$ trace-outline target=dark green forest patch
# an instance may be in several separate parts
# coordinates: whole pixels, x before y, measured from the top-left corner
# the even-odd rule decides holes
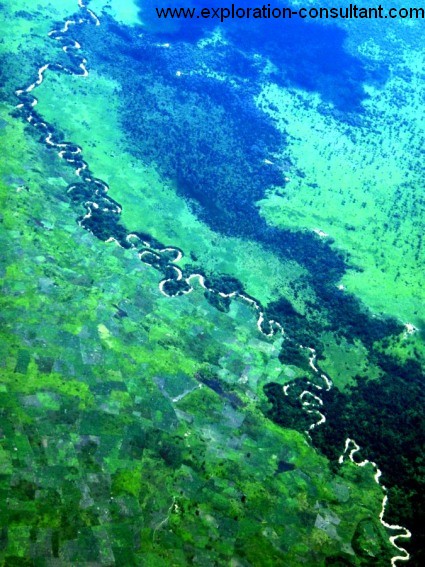
[[[335,388],[319,393],[324,403],[320,410],[326,417],[326,422],[311,431],[312,442],[329,458],[336,472],[338,457],[342,454],[346,437],[354,438],[361,448],[361,455],[356,459],[366,458],[377,463],[383,474],[382,483],[389,488],[389,502],[387,512],[393,523],[407,526],[414,533],[408,546],[415,554],[415,564],[420,565],[425,544],[424,537],[417,528],[425,523],[425,502],[423,491],[425,465],[423,448],[425,439],[425,422],[423,416],[425,401],[423,386],[425,378],[420,366],[415,360],[402,365],[392,358],[381,356],[379,363],[385,374],[380,380],[371,380],[357,376],[355,385],[342,392]],[[265,412],[274,422],[304,432],[315,419],[303,410],[299,395],[307,386],[307,379],[298,379],[288,392],[288,396],[284,396],[281,385],[273,383],[265,385],[264,390],[271,407]]]
[[[110,75],[122,85],[122,126],[128,137],[129,150],[146,163],[157,165],[164,177],[174,181],[180,194],[188,199],[195,214],[215,231],[221,234],[254,240],[271,249],[284,260],[296,260],[310,272],[309,282],[319,300],[311,307],[329,322],[330,328],[351,340],[358,337],[368,346],[388,335],[401,332],[401,326],[394,321],[371,317],[356,298],[340,291],[335,286],[349,266],[349,260],[325,241],[310,233],[276,229],[269,226],[259,214],[256,204],[270,187],[285,184],[280,166],[264,163],[264,159],[285,148],[285,138],[277,129],[271,119],[254,105],[255,81],[248,84],[241,76],[232,84],[199,74],[203,66],[215,68],[226,60],[230,46],[219,47],[218,51],[202,50],[186,42],[175,43],[169,48],[159,48],[154,38],[139,35],[136,30],[128,28],[117,31],[117,24],[105,17],[104,24],[94,33],[89,34],[84,30],[84,45],[89,50],[92,63],[98,70]],[[176,77],[176,70],[182,70],[182,76]]]

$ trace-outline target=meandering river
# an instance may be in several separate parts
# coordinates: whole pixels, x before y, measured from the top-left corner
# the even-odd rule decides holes
[[[46,63],[39,68],[36,80],[26,87],[15,90],[19,103],[16,107],[24,118],[36,129],[44,133],[44,141],[47,146],[56,150],[59,157],[72,166],[82,183],[71,184],[67,189],[68,195],[83,188],[89,188],[91,199],[85,201],[86,214],[78,221],[81,226],[89,230],[87,221],[95,214],[116,219],[121,213],[121,206],[107,195],[109,188],[108,184],[102,180],[93,176],[87,163],[83,158],[83,148],[73,143],[58,139],[55,128],[47,123],[35,110],[38,100],[32,93],[43,81],[47,70],[57,71],[84,77],[88,76],[87,60],[82,56],[78,62],[67,67],[56,63]],[[285,336],[285,332],[279,322],[267,318],[259,301],[239,291],[226,292],[208,286],[206,277],[199,273],[192,273],[184,278],[182,269],[176,265],[184,256],[180,249],[172,246],[156,247],[152,241],[135,233],[128,233],[123,237],[111,233],[104,242],[113,242],[120,246],[135,249],[140,260],[156,269],[166,270],[168,276],[159,282],[159,289],[162,295],[170,298],[191,293],[196,285],[221,297],[243,302],[250,306],[256,314],[257,330],[267,337],[279,335]],[[389,540],[398,553],[392,557],[391,563],[394,567],[398,561],[407,561],[410,557],[409,553],[397,543],[399,538],[410,538],[412,533],[404,527],[387,523],[384,519],[388,499],[386,487],[380,484],[381,472],[376,463],[366,460],[357,463],[354,456],[361,449],[353,439],[347,437],[344,451],[338,460],[341,465],[347,455],[350,461],[360,468],[369,465],[375,470],[374,479],[381,486],[384,493],[379,520],[385,528],[399,533],[390,536]],[[327,392],[332,388],[332,381],[319,367],[316,352],[311,346],[297,345],[302,349],[308,351],[310,368],[319,381],[307,383],[309,389],[302,391],[299,398],[304,410],[316,418],[306,433],[326,422],[320,392],[324,387]],[[49,36],[60,44],[64,52],[73,55],[72,59],[76,59],[75,55],[81,48],[79,42],[68,37],[68,32],[71,27],[88,24],[99,26],[101,21],[83,0],[78,0],[79,11],[75,17],[66,20],[62,28],[50,31]],[[282,386],[282,395],[288,396],[291,388],[291,383]],[[177,291],[170,290],[175,284],[179,283]]]

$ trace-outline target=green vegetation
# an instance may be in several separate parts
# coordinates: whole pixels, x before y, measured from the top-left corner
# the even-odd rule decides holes
[[[55,22],[78,10],[71,0],[54,9],[47,0],[26,11],[21,2],[4,3],[6,41],[0,51],[2,65],[0,139],[4,152],[0,172],[2,266],[0,402],[0,563],[6,565],[52,562],[130,565],[388,565],[394,550],[379,519],[383,494],[370,468],[337,463],[348,435],[361,445],[363,457],[377,461],[390,492],[386,520],[412,528],[414,560],[419,565],[423,548],[416,526],[423,520],[423,335],[420,313],[421,217],[423,201],[414,191],[419,182],[420,126],[413,118],[420,101],[419,50],[411,54],[403,68],[401,57],[414,42],[416,28],[394,41],[389,33],[354,50],[357,29],[348,34],[348,55],[342,45],[347,34],[331,29],[323,46],[312,36],[313,55],[334,48],[345,62],[355,104],[348,98],[349,89],[339,78],[332,93],[325,88],[322,72],[312,73],[311,83],[301,89],[305,70],[288,65],[286,84],[271,41],[262,56],[252,55],[257,31],[246,35],[243,56],[232,44],[235,32],[227,31],[227,43],[176,36],[173,50],[139,34],[136,3],[93,1],[92,8],[103,12],[102,25],[71,27],[70,35],[83,45],[89,77],[57,72],[61,64],[77,70],[81,60],[46,35]],[[14,108],[13,89],[30,83],[44,60],[54,64],[36,91],[38,116],[54,127],[54,139],[71,141],[62,159],[45,145],[43,128],[30,126]],[[303,408],[300,394],[319,382],[306,349],[315,347],[319,369],[331,375],[335,388],[320,391],[326,423],[311,431],[312,445],[304,433],[316,419]],[[218,293],[248,293],[264,308],[266,320],[279,321],[286,333],[268,338],[257,329],[258,313],[245,302]],[[194,272],[204,274],[208,292],[195,283],[191,294],[164,298],[157,283],[168,278],[163,290],[170,294],[189,289],[183,278]],[[380,60],[396,42],[394,77],[364,72]],[[109,184],[108,199],[100,189],[90,216],[80,223],[93,194],[87,179],[91,174]],[[78,180],[68,164],[79,144],[89,167]],[[135,232],[150,251],[140,259],[125,237]],[[394,101],[399,88],[412,95],[406,109]],[[369,100],[364,100],[362,81],[368,78]],[[418,333],[402,326],[407,320],[420,328]],[[183,279],[177,280],[174,264],[182,268]],[[156,251],[172,244],[176,251]],[[23,52],[15,38],[26,40]]]
[[[378,35],[359,45],[359,49],[390,50],[403,53],[403,59],[393,62],[393,74],[384,89],[369,85],[365,86],[370,98],[364,103],[365,111],[353,124],[342,121],[315,95],[292,89],[283,89],[267,81],[257,101],[261,108],[278,120],[281,128],[288,136],[286,153],[280,160],[290,155],[291,163],[284,168],[291,181],[283,188],[278,188],[261,201],[261,210],[267,222],[280,227],[302,228],[308,231],[319,229],[335,242],[335,246],[349,253],[350,263],[354,269],[347,272],[341,281],[347,291],[358,295],[375,311],[399,316],[417,325],[422,324],[420,308],[424,301],[422,278],[425,260],[422,241],[424,206],[422,192],[422,151],[423,123],[419,120],[423,87],[419,61],[423,56],[414,39],[400,35],[391,42],[380,27]],[[403,92],[402,101],[397,93]]]
[[[196,556],[209,563],[226,562],[235,557],[251,561],[260,556],[282,559],[295,566],[302,557],[314,564],[325,564],[325,557],[341,555],[343,542],[349,547],[359,522],[378,515],[382,493],[367,473],[355,484],[341,475],[337,483],[352,495],[342,501],[326,462],[296,432],[280,430],[261,415],[253,398],[256,383],[271,377],[270,360],[276,362],[279,349],[257,333],[251,309],[233,303],[228,314],[215,310],[198,291],[187,298],[164,299],[157,290],[157,274],[132,253],[101,242],[77,226],[68,201],[64,200],[65,185],[73,179],[68,168],[47,150],[43,150],[19,122],[4,114],[3,140],[7,138],[7,185],[2,182],[4,272],[2,305],[3,333],[1,475],[2,501],[2,560],[6,564],[58,557],[67,562],[125,563],[184,564]],[[207,361],[228,387],[216,392],[198,379]],[[339,521],[314,528],[319,511],[314,508],[319,500],[325,518],[328,509]],[[277,474],[280,460],[294,464],[294,470]]]

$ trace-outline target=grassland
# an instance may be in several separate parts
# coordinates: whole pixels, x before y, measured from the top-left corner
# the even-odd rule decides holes
[[[237,277],[244,282],[247,291],[265,304],[285,292],[304,312],[303,303],[309,295],[296,299],[288,283],[301,279],[305,270],[295,262],[283,263],[268,250],[258,248],[258,244],[235,238],[219,236],[199,220],[187,201],[178,195],[171,181],[163,180],[153,166],[149,167],[136,159],[126,151],[126,139],[120,128],[119,113],[119,85],[93,71],[85,80],[63,75],[50,75],[37,91],[40,113],[72,140],[84,148],[84,155],[95,173],[100,172],[111,188],[111,195],[123,205],[122,220],[131,230],[149,233],[162,242],[177,246],[185,251],[185,258],[182,264],[196,260],[208,270],[225,273]],[[59,113],[56,102],[59,98],[64,101]],[[259,278],[257,273],[263,273],[265,277]]]
[[[0,134],[6,146],[7,169],[2,162],[1,180],[3,270],[1,399],[2,403],[1,477],[2,499],[2,562],[60,559],[70,563],[94,561],[100,564],[220,564],[234,558],[261,565],[263,556],[295,566],[302,560],[315,565],[323,564],[326,556],[343,554],[354,557],[350,542],[364,539],[364,523],[368,524],[367,539],[375,553],[387,553],[386,537],[376,520],[382,496],[369,471],[357,471],[348,463],[335,478],[326,463],[297,432],[282,430],[263,417],[258,408],[258,384],[282,370],[277,361],[278,349],[255,330],[252,311],[235,306],[227,316],[210,307],[201,294],[169,300],[158,293],[156,272],[140,263],[132,253],[98,241],[76,224],[63,193],[70,176],[53,155],[40,147],[3,108],[4,124]],[[221,376],[242,402],[238,406],[199,384],[195,375],[207,367]],[[277,474],[279,461],[290,462],[294,470]]]
[[[280,363],[281,338],[267,338],[257,330],[254,310],[234,300],[226,313],[213,308],[199,288],[188,296],[165,298],[158,289],[159,274],[138,260],[136,253],[98,240],[75,223],[78,213],[66,196],[66,187],[76,179],[70,168],[37,140],[37,134],[11,114],[11,103],[1,106],[0,141],[6,152],[0,166],[2,225],[2,330],[0,477],[2,498],[0,560],[6,564],[49,562],[143,565],[327,565],[333,562],[354,565],[388,565],[392,549],[379,519],[383,493],[373,479],[373,470],[330,461],[311,446],[304,433],[275,425],[267,416],[269,408],[262,386],[271,382],[282,385],[313,374],[310,369]],[[400,196],[403,179],[398,167],[405,163],[410,138],[416,140],[421,126],[411,118],[418,105],[419,83],[412,82],[410,109],[401,123],[391,101],[400,78],[395,77],[380,91],[372,86],[364,124],[351,126],[325,113],[317,97],[266,83],[257,103],[274,116],[289,135],[292,164],[284,194],[277,188],[260,204],[269,224],[327,232],[364,272],[348,272],[342,283],[374,309],[418,323],[419,280],[413,270],[419,226],[416,188],[418,148],[411,148],[411,172]],[[185,250],[184,266],[196,262],[212,272],[232,275],[265,304],[284,295],[303,316],[315,294],[305,283],[306,269],[294,261],[287,261],[252,240],[219,235],[198,218],[196,204],[182,197],[171,180],[160,177],[160,164],[147,166],[128,151],[128,137],[120,122],[120,84],[90,66],[88,78],[50,73],[36,92],[39,113],[63,133],[64,138],[82,146],[92,172],[110,184],[110,195],[123,206],[122,221],[129,230],[139,230]],[[368,376],[381,386],[384,373],[365,345],[322,330],[319,339],[323,344],[321,366],[342,390],[357,383],[357,375]],[[30,18],[40,35],[27,27],[28,17],[8,8],[6,16],[21,19],[28,52],[42,45],[40,37],[51,26],[48,17],[61,19],[62,11],[50,11],[49,3],[40,3]],[[373,346],[377,352],[395,354],[404,362],[423,348],[420,334],[388,338]],[[53,46],[35,52],[30,65],[21,67],[8,58],[7,99],[13,86],[27,84],[39,55],[56,57]],[[112,15],[130,26],[136,19],[135,5],[111,2]],[[369,128],[381,114],[379,137],[388,144],[383,155]],[[363,244],[373,233],[386,259]],[[374,295],[378,281],[373,274],[382,269],[379,281],[387,294],[384,302]],[[401,246],[399,256],[389,253],[394,237]],[[306,194],[303,174],[307,176],[316,200]],[[348,204],[339,193],[333,205],[335,183],[344,194]],[[392,207],[387,208],[386,191],[391,189]],[[362,46],[362,52],[375,53],[375,46]],[[414,63],[408,59],[413,74],[419,72]],[[91,8],[101,8],[104,3],[95,1]],[[20,32],[12,26],[10,32],[15,38]],[[392,118],[394,132],[385,129]],[[373,180],[376,166],[381,181]]]
[[[389,77],[384,85],[365,85],[367,97],[362,115],[341,120],[332,105],[321,100],[319,95],[292,88],[285,89],[266,81],[257,102],[265,112],[269,112],[289,135],[287,156],[276,156],[277,161],[289,156],[293,164],[285,170],[291,181],[282,189],[277,189],[261,202],[261,210],[267,221],[281,227],[303,228],[308,231],[319,230],[335,240],[335,246],[349,253],[353,269],[346,274],[341,282],[348,291],[357,295],[374,311],[395,315],[418,326],[423,327],[421,310],[424,300],[422,280],[425,259],[422,238],[424,210],[423,193],[423,166],[421,141],[424,135],[424,123],[421,117],[424,93],[422,71],[425,52],[405,24],[398,22],[393,26],[374,30],[376,35],[350,48],[363,56],[380,61],[382,66],[390,65]],[[419,24],[410,23],[416,31]]]

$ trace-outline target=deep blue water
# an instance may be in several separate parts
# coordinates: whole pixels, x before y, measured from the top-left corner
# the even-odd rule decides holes
[[[209,19],[159,20],[156,16],[155,7],[185,7],[195,6],[199,8],[212,5],[204,0],[186,0],[178,3],[167,0],[157,0],[150,2],[139,0],[143,20],[151,24],[153,30],[161,40],[194,43],[217,26],[223,31],[225,37],[239,53],[239,59],[257,53],[268,57],[278,70],[273,80],[281,84],[291,85],[320,93],[324,100],[332,102],[342,111],[361,112],[361,103],[367,97],[363,87],[365,81],[381,84],[388,78],[388,69],[385,65],[363,60],[350,54],[346,48],[347,32],[331,20],[305,20],[294,16],[290,20],[280,19],[227,19],[222,24],[218,18]],[[235,59],[234,64],[237,73],[250,77],[250,65],[241,66]],[[253,0],[245,0],[237,6],[254,7],[263,4]],[[213,3],[220,7],[230,7],[232,3],[227,0]]]

